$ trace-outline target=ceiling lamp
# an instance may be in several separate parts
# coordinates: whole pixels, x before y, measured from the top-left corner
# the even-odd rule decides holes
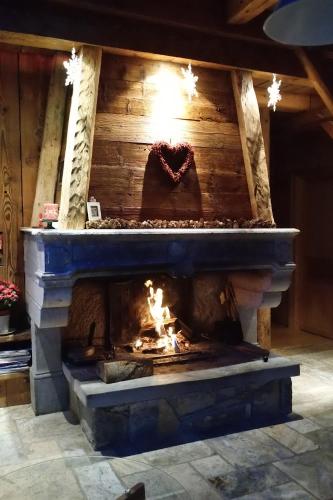
[[[302,46],[315,46],[328,45],[333,43],[333,0],[280,0],[277,7],[264,24],[263,28],[266,35],[276,41],[284,44]]]

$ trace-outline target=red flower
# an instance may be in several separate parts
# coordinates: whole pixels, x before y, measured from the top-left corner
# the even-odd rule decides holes
[[[19,298],[19,289],[14,283],[0,280],[0,311],[2,308],[2,310],[10,308],[13,304],[17,302]]]

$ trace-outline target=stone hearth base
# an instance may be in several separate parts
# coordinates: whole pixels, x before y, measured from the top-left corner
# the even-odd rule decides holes
[[[71,408],[77,416],[88,439],[95,449],[117,445],[132,445],[145,441],[149,443],[175,439],[183,434],[217,431],[222,434],[227,426],[241,423],[252,425],[261,418],[280,418],[292,412],[292,391],[291,376],[299,375],[299,365],[282,357],[272,357],[267,364],[260,360],[242,364],[175,374],[159,375],[108,385],[91,378],[92,369],[71,369],[64,365],[64,373],[69,383]]]

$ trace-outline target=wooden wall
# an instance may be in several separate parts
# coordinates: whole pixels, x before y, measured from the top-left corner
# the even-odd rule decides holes
[[[194,67],[193,72],[199,76],[197,87],[199,95],[190,103],[183,97],[184,108],[180,110],[175,109],[170,122],[156,119],[156,100],[159,96],[160,87],[150,80],[162,69],[174,75],[181,75],[181,65],[121,57],[103,54],[96,122],[92,169],[90,183],[90,192],[101,204],[103,216],[123,216],[127,218],[155,218],[170,219],[174,218],[251,217],[250,206],[236,114],[229,73]],[[180,184],[174,185],[163,172],[147,163],[151,143],[160,138],[170,141],[169,132],[173,143],[185,141],[192,145],[195,153],[196,169],[189,170]],[[160,128],[167,128],[168,123],[170,128],[161,135]]]
[[[279,226],[288,226],[297,227],[301,232],[296,240],[295,251],[296,269],[293,286],[286,301],[288,294],[284,294],[282,305],[273,314],[279,323],[289,327],[291,334],[300,330],[327,337],[333,338],[333,256],[333,228],[332,224],[333,210],[333,173],[332,168],[333,142],[324,131],[314,129],[292,136],[283,132],[281,125],[279,135],[272,133],[273,140],[272,197],[274,213]],[[282,125],[287,130],[287,119]]]
[[[2,236],[0,254],[0,277],[23,284],[23,252],[19,229],[22,226],[29,226],[34,197],[41,143],[43,131],[45,111],[52,57],[48,52],[37,53],[31,50],[0,48],[0,179],[0,232]]]

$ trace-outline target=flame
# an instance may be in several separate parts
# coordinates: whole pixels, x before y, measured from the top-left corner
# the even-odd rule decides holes
[[[153,283],[150,279],[144,284],[149,290],[149,294],[147,300],[150,314],[155,324],[155,330],[159,336],[167,334],[164,327],[164,322],[170,318],[170,312],[168,306],[162,306],[163,300],[163,291],[161,288],[153,289]]]

